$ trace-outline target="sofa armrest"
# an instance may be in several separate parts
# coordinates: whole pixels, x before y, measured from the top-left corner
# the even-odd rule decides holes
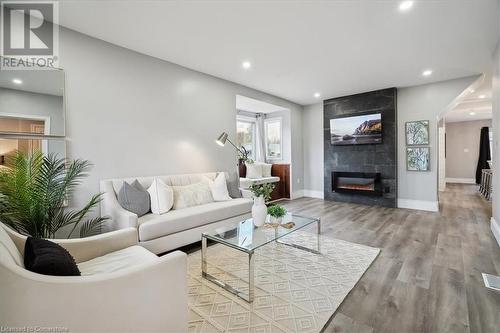
[[[240,190],[243,198],[252,199],[253,199],[254,195],[253,195],[252,191],[247,189],[241,188]]]
[[[136,228],[125,228],[127,229],[118,230],[84,238],[70,239],[54,239],[50,240],[65,248],[74,258],[77,263],[85,261],[135,245],[138,243],[138,233]]]
[[[103,194],[101,204],[101,216],[105,216],[109,217],[111,221],[108,223],[107,231],[122,229],[131,227],[138,228],[138,216],[131,212],[126,210],[119,204],[111,181],[101,181],[100,185],[100,189]]]
[[[178,251],[158,258],[158,260],[114,272],[90,276],[62,277],[35,274],[16,265],[12,271],[0,265],[0,276],[2,283],[0,290],[0,321],[3,326],[16,327],[65,327],[71,332],[186,332],[188,318],[187,293],[187,255]],[[50,309],[50,316],[45,312],[39,309]]]

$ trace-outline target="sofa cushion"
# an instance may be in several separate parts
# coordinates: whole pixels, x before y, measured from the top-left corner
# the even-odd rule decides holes
[[[240,189],[239,174],[236,172],[226,172],[226,181],[228,189],[229,196],[234,199],[235,198],[241,198],[242,196]]]
[[[60,245],[45,239],[29,237],[25,241],[24,258],[25,269],[40,274],[56,276],[81,276],[80,272],[74,259],[68,251]]]
[[[280,177],[261,177],[263,178],[254,179],[244,178],[240,178],[240,184],[241,188],[246,189],[250,187],[252,185],[257,185],[269,183],[275,183],[280,181]]]
[[[161,179],[155,178],[151,186],[147,190],[150,196],[151,206],[151,212],[154,214],[163,214],[169,211],[173,207],[174,196],[172,188],[164,183]]]
[[[78,264],[78,267],[82,276],[94,275],[96,274],[109,273],[117,271],[136,265],[154,261],[159,259],[155,254],[147,250],[141,246],[136,245],[101,256]]]
[[[271,177],[272,165],[273,164],[263,163],[258,163],[261,165],[262,171],[262,177],[266,178],[267,177]]]
[[[183,209],[188,207],[200,205],[208,203],[214,201],[209,185],[206,178],[201,181],[201,182],[184,186],[172,186],[174,196],[173,209],[176,210]]]
[[[212,180],[211,180],[207,178],[214,201],[226,201],[231,200],[233,199],[229,196],[228,189],[226,181],[225,173],[220,172],[213,182]]]
[[[262,165],[258,163],[246,163],[246,177],[251,179],[255,179],[262,178]]]
[[[121,189],[118,194],[117,198],[120,205],[125,209],[139,216],[142,216],[150,211],[150,198],[149,194],[140,183],[136,179],[130,184],[124,181]]]
[[[244,214],[250,213],[253,201],[251,199],[241,198],[228,201],[216,202],[210,203],[178,210],[172,210],[165,214],[161,215],[148,214],[140,217],[138,221],[139,225],[139,241],[145,241],[150,240],[189,229],[216,222]]]
[[[4,246],[2,247],[4,248],[0,247],[0,251],[6,251],[8,254],[18,266],[24,267],[23,261],[24,263],[24,261],[22,256],[15,244],[8,234],[6,230],[4,229],[3,225],[0,225],[0,243]]]

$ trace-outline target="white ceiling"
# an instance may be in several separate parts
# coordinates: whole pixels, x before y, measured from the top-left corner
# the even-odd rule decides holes
[[[469,87],[462,95],[452,109],[444,115],[447,123],[452,122],[470,121],[488,119],[492,119],[492,80],[491,75],[485,75],[480,79]]]
[[[498,36],[497,0],[463,0],[417,1],[410,11],[402,13],[398,10],[399,1],[377,0],[295,1],[105,1],[60,1],[60,23],[67,27],[121,46],[270,93],[304,105],[332,97],[393,86],[402,87],[483,73],[489,70],[492,55]],[[422,70],[432,68],[433,74],[426,78],[421,76]],[[242,70],[242,61],[251,61],[251,70]],[[321,99],[312,97],[315,92],[321,92]]]
[[[64,91],[64,73],[59,70],[39,70],[35,71],[29,70],[20,70],[16,71],[2,70],[0,73],[0,87],[5,88],[25,91],[43,94],[46,94],[58,96],[62,96]],[[15,79],[21,80],[22,84],[16,84],[12,81]]]
[[[275,112],[288,110],[286,108],[265,102],[244,96],[236,95],[236,109],[238,110],[256,113],[266,113],[264,114]]]

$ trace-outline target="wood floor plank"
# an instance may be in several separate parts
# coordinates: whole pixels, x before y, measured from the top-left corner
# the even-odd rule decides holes
[[[489,332],[500,332],[500,293],[485,288],[482,282],[481,272],[500,274],[500,248],[493,237],[490,228],[491,204],[479,196],[475,185],[447,184],[447,191],[440,193],[440,212],[436,213],[411,210],[374,207],[306,198],[283,202],[287,209],[296,213],[322,218],[323,235],[380,248],[382,252],[341,305],[325,332]]]

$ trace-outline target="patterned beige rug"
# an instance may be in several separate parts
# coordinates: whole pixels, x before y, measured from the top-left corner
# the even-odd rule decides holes
[[[257,250],[255,258],[255,301],[250,304],[201,277],[200,250],[188,256],[189,331],[196,332],[320,332],[341,303],[378,255],[379,249],[321,236],[321,251],[324,255],[318,255],[284,245],[272,243]],[[218,244],[208,248],[208,271],[218,279],[247,292],[248,270],[248,255]],[[287,236],[286,241],[312,247],[316,244],[316,235],[298,231]]]

